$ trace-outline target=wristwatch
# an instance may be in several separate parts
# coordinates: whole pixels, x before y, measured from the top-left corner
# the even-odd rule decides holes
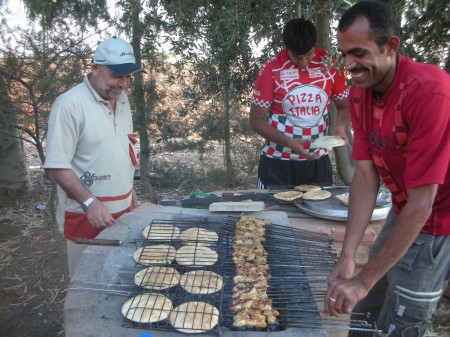
[[[82,209],[87,213],[87,211],[89,207],[96,199],[96,198],[97,197],[93,196],[89,198],[81,204]]]

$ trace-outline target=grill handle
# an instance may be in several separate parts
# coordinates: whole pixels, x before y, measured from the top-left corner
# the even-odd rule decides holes
[[[98,245],[105,246],[119,246],[123,244],[122,240],[117,240],[99,239],[95,239],[79,238],[75,238],[74,241],[78,244]]]

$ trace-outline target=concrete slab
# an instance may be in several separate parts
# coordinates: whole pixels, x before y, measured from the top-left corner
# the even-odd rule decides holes
[[[67,337],[136,337],[146,332],[159,337],[181,337],[187,335],[174,331],[155,331],[122,327],[123,317],[120,309],[123,303],[129,298],[132,291],[133,278],[137,270],[132,255],[136,248],[135,240],[141,236],[141,231],[153,220],[164,220],[201,219],[212,216],[207,210],[190,209],[162,206],[151,204],[143,204],[131,213],[126,214],[118,219],[113,226],[104,230],[98,237],[104,239],[118,239],[124,242],[122,246],[90,246],[86,249],[76,270],[68,289],[64,307],[65,332]],[[257,336],[266,337],[306,337],[312,336],[327,337],[326,331],[317,329],[288,329],[280,332],[258,332]],[[261,212],[250,212],[244,214],[261,219],[268,219],[274,224],[290,226],[288,218],[285,212],[278,212],[265,211]],[[255,336],[255,332],[224,331],[220,330],[219,335],[230,337],[245,337]],[[212,332],[201,334],[206,337],[218,335]],[[229,214],[217,214],[219,220]]]

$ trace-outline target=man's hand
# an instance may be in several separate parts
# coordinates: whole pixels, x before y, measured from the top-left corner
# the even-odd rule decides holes
[[[325,312],[331,315],[337,315],[336,307],[337,303],[337,294],[334,288],[337,284],[337,280],[346,280],[350,279],[353,275],[355,267],[355,263],[353,259],[346,259],[341,256],[340,258],[331,272],[328,277],[328,287],[327,292],[324,299],[324,308]],[[339,309],[342,310],[342,307]]]
[[[63,189],[66,193],[70,194],[72,198],[80,202],[80,204],[93,195],[81,182],[71,169],[47,169],[48,172]],[[87,219],[92,226],[98,228],[105,228],[111,225],[114,221],[114,219],[106,206],[99,200],[95,199],[90,205],[87,210]]]
[[[325,295],[324,308],[325,312],[333,316],[338,316],[345,313],[350,313],[357,302],[358,302],[367,296],[369,289],[366,288],[358,275],[350,279],[342,280],[335,279],[328,281],[328,290],[326,296]]]
[[[254,104],[252,104],[250,109],[249,120],[250,125],[251,129],[260,135],[265,139],[287,147],[291,148],[293,152],[307,159],[318,159],[318,154],[309,154],[303,145],[310,142],[302,140],[298,138],[292,138],[277,130],[267,123],[266,120],[267,114],[269,109],[265,107],[261,107]]]
[[[111,226],[115,220],[106,206],[100,201],[97,198],[89,207],[87,211],[87,218],[89,222],[93,227],[100,228],[105,228]]]
[[[319,154],[313,153],[308,153],[308,150],[305,149],[304,145],[310,143],[310,141],[305,141],[298,138],[292,138],[289,140],[288,147],[290,147],[291,148],[293,152],[299,155],[304,158],[311,160],[314,160],[319,158]]]

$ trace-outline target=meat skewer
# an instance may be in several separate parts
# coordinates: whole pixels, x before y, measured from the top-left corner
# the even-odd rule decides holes
[[[234,286],[232,290],[232,296],[233,300],[230,309],[235,315],[233,319],[233,326],[237,327],[258,328],[265,328],[269,325],[274,325],[279,312],[272,307],[272,300],[268,297],[267,292],[269,288],[268,281],[271,277],[268,271],[269,267],[267,263],[267,253],[264,248],[263,243],[265,240],[265,230],[270,221],[267,220],[263,221],[247,217],[241,217],[236,224],[236,231],[233,240],[233,250],[232,259],[235,267],[236,275],[233,279]]]

